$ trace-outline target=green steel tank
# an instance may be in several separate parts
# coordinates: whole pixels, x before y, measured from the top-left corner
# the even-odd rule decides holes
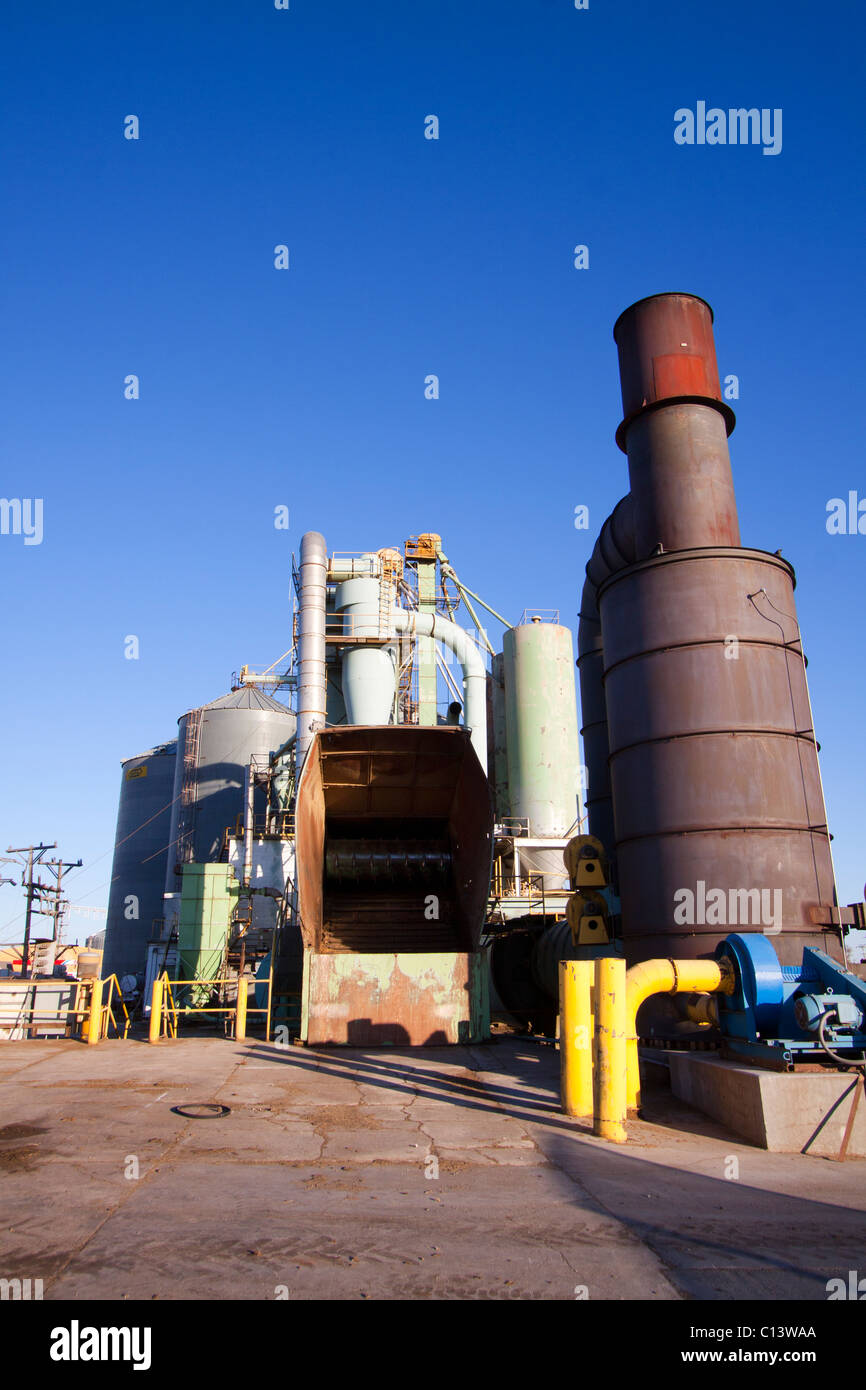
[[[551,622],[533,618],[504,633],[503,652],[508,785],[511,816],[528,820],[531,837],[561,839],[573,830],[579,817],[579,786],[580,768],[572,635],[569,629]],[[562,872],[561,854],[557,868]]]

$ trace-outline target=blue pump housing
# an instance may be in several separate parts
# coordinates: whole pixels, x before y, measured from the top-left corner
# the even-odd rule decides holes
[[[732,933],[719,943],[714,957],[727,957],[733,967],[736,984],[732,995],[717,994],[720,1028],[731,1051],[784,1068],[813,1054],[815,1061],[835,1053],[854,1064],[866,1059],[866,983],[845,970],[821,951],[805,947],[800,967],[783,967],[767,935]]]

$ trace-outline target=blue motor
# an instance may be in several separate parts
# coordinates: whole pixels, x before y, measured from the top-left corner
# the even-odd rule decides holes
[[[732,994],[717,994],[720,1027],[730,1050],[772,1066],[791,1068],[796,1060],[826,1056],[838,1063],[857,1065],[866,1060],[866,984],[820,951],[805,947],[800,967],[782,967],[770,941],[764,934],[730,934],[716,947],[716,959],[727,958],[733,969],[735,984]]]

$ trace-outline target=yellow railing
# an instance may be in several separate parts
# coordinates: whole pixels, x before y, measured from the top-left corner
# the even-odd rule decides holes
[[[123,1000],[119,982],[115,974],[104,979],[82,980],[65,982],[58,977],[20,980],[20,985],[25,991],[18,1013],[6,1019],[0,1010],[0,1026],[29,1033],[53,1027],[63,1028],[66,1036],[81,1038],[89,1044],[95,1044],[107,1037],[113,1027],[116,1036],[127,1037],[131,1020]],[[55,994],[67,983],[71,996],[68,1005],[49,1011],[36,1008],[39,991]]]
[[[268,1000],[266,1008],[248,1008],[248,989],[249,981],[245,976],[244,987],[240,987],[237,977],[218,977],[198,980],[170,980],[164,971],[153,983],[149,1032],[149,1042],[159,1042],[163,1036],[177,1038],[179,1017],[215,1013],[233,1017],[235,1022],[235,1041],[245,1040],[247,1015],[266,1014],[266,1037],[270,1037],[270,1023],[273,973],[271,969],[267,979]],[[238,986],[235,1004],[201,1007],[176,1003],[172,988],[205,987],[232,984]]]

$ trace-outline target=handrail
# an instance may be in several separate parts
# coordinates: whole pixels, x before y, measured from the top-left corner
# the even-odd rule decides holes
[[[245,1021],[247,1014],[266,1014],[266,1027],[269,1035],[273,972],[271,967],[268,979],[268,1003],[266,1008],[247,1008],[243,984],[248,992],[249,978],[244,976],[242,981],[235,977],[218,977],[207,979],[183,980],[170,980],[165,970],[154,980],[152,998],[150,1041],[155,1043],[164,1035],[177,1038],[179,1016],[206,1014],[210,1013],[231,1015],[235,1017],[238,1040],[242,1040],[245,1035]],[[236,1002],[232,1005],[201,1007],[176,1003],[172,987],[201,986],[210,986],[233,983],[238,986]]]

